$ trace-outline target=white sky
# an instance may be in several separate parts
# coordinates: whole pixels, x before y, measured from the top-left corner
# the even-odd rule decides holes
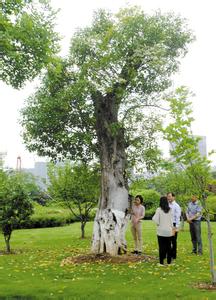
[[[70,39],[74,31],[78,27],[82,27],[90,23],[93,11],[99,8],[107,8],[113,11],[116,11],[127,4],[134,5],[140,5],[148,14],[160,8],[162,12],[172,11],[188,19],[189,27],[193,30],[197,40],[190,46],[188,54],[182,61],[180,71],[175,81],[176,85],[187,85],[196,95],[193,100],[194,116],[195,120],[193,127],[194,134],[207,136],[207,150],[216,149],[215,128],[215,110],[216,106],[215,91],[215,87],[216,53],[215,30],[216,26],[215,9],[216,4],[215,0],[127,0],[129,1],[120,0],[51,0],[53,8],[61,8],[57,21],[57,30],[63,37],[61,44],[62,48],[61,54],[66,55],[69,48]],[[36,155],[30,154],[22,143],[20,135],[21,128],[18,124],[19,112],[23,105],[25,99],[33,92],[36,82],[27,83],[25,87],[20,91],[15,90],[8,86],[0,82],[0,151],[7,151],[6,165],[16,167],[16,159],[19,154],[22,158],[22,167],[32,167],[35,161],[41,160]]]

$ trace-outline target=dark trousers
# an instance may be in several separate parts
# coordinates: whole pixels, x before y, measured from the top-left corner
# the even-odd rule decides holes
[[[174,236],[171,237],[171,255],[173,259],[176,259],[177,255],[177,231]],[[173,226],[176,227],[176,223],[173,223]]]
[[[170,264],[171,262],[172,257],[171,254],[171,237],[156,236],[158,237],[159,253],[159,258],[160,264],[163,264],[165,259],[167,258],[167,263]]]
[[[197,247],[198,249],[198,253],[202,253],[202,247],[201,230],[201,221],[197,221],[195,220],[190,223],[190,229],[191,239],[193,247],[192,253],[197,253]]]

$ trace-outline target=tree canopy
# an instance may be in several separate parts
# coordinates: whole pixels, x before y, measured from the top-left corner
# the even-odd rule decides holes
[[[139,161],[149,166],[157,162],[156,158],[159,152],[156,145],[156,132],[160,121],[156,112],[160,104],[161,94],[171,85],[171,75],[178,70],[180,59],[187,53],[187,46],[193,39],[191,32],[187,28],[185,20],[172,14],[161,15],[160,11],[151,16],[147,15],[139,8],[135,7],[120,10],[117,14],[102,10],[95,12],[91,26],[77,30],[71,41],[70,53],[67,59],[56,61],[49,69],[43,80],[41,87],[28,100],[22,114],[22,123],[24,130],[23,137],[28,149],[32,151],[36,151],[41,155],[47,155],[53,158],[66,157],[72,159],[80,158],[86,160],[99,156],[100,149],[96,127],[100,127],[99,120],[104,118],[98,106],[103,105],[107,114],[106,126],[113,137],[121,131],[124,132],[125,146],[127,150],[127,154],[131,162]],[[108,116],[110,109],[114,115]],[[107,106],[113,104],[112,108]]]
[[[0,79],[16,88],[20,88],[28,80],[30,80],[37,76],[41,70],[50,63],[53,58],[53,55],[59,50],[58,43],[59,38],[57,34],[54,30],[54,23],[56,12],[52,10],[49,4],[49,1],[43,0],[34,1],[32,0],[21,0],[9,1],[3,0],[0,4],[0,75]]]

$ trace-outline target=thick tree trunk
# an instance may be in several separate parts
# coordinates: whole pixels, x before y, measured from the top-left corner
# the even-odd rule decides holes
[[[92,249],[93,253],[108,253],[112,255],[116,255],[123,251],[126,252],[125,230],[129,219],[128,210],[128,193],[126,173],[126,160],[124,134],[124,130],[119,126],[117,118],[118,110],[118,106],[112,97],[106,97],[95,102],[95,110],[97,134],[100,150],[101,176],[101,193],[98,211],[95,219],[93,236]]]

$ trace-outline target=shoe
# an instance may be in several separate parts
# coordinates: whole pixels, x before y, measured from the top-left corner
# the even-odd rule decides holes
[[[164,267],[166,265],[158,263],[157,262],[157,266]]]
[[[198,255],[203,255],[203,253],[202,252],[198,252]]]
[[[191,254],[197,254],[197,252],[196,251],[192,251]]]
[[[137,251],[137,255],[142,255],[142,252],[141,251]]]
[[[138,254],[138,252],[139,251],[135,250],[130,253],[134,254]]]

